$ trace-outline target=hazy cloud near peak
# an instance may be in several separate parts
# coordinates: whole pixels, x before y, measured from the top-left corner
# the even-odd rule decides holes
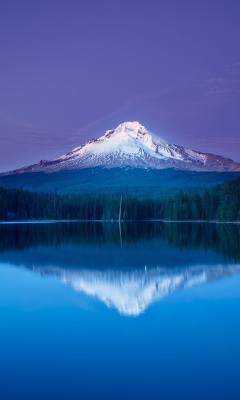
[[[106,121],[112,117],[115,116],[128,109],[132,106],[136,105],[141,102],[149,100],[149,101],[159,97],[165,93],[174,89],[170,87],[161,90],[157,93],[147,94],[140,94],[134,95],[128,98],[127,99],[123,105],[111,112],[83,126],[77,130],[75,134],[71,135],[72,138],[78,137],[82,135],[86,135],[91,129]],[[111,128],[110,126],[109,129]],[[104,133],[103,131],[102,134]]]

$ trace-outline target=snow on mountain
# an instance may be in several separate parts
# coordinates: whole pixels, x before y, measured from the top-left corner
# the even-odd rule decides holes
[[[32,268],[43,275],[55,275],[63,282],[72,286],[75,291],[83,293],[102,302],[108,307],[117,309],[120,314],[127,316],[137,316],[142,313],[153,303],[180,289],[186,289],[201,284],[231,275],[240,271],[240,264],[228,265],[197,265],[172,269],[161,267],[125,270],[115,270],[74,269],[66,269],[54,267],[44,268],[36,266]]]
[[[59,158],[49,161],[39,161],[41,162],[9,173],[39,172],[37,171],[54,172],[62,170],[77,169],[99,167],[107,168],[122,167],[149,168],[157,169],[174,168],[185,170],[204,171],[240,171],[240,164],[230,159],[220,156],[196,151],[168,143],[167,141],[150,132],[142,125],[138,121],[121,123],[115,130],[109,130],[102,136],[97,139],[91,140],[84,145],[76,148]]]

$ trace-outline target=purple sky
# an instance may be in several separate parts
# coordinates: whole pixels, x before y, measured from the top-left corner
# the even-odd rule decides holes
[[[240,0],[234,0],[140,0],[58,0],[54,1],[2,0],[0,8],[0,171],[11,169],[59,156],[84,143],[92,137],[99,137],[108,129],[115,128],[119,123],[129,120],[138,120],[148,128],[170,142],[203,151],[221,154],[240,162]]]

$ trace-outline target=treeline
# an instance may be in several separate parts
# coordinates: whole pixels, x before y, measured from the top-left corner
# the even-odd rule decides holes
[[[217,186],[211,189],[205,190],[202,194],[181,192],[173,197],[162,199],[139,199],[121,194],[112,196],[100,195],[95,196],[83,195],[69,195],[49,194],[32,192],[19,189],[10,189],[0,188],[0,220],[17,219],[23,219],[86,220],[118,220],[120,215],[121,220],[147,220],[151,219],[174,220],[205,220],[236,221],[240,221],[240,178]]]
[[[165,211],[165,218],[171,220],[207,220],[230,221],[240,221],[240,179],[238,179],[221,184],[205,191],[201,194],[195,193],[181,193],[172,198],[169,198],[165,203],[166,206]]]

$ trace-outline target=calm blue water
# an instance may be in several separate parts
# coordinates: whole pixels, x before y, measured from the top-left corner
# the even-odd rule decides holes
[[[45,224],[41,225],[0,225],[0,399],[7,399],[50,399],[193,399],[240,400],[240,228],[234,225],[168,224],[128,224],[120,228],[117,224]]]

